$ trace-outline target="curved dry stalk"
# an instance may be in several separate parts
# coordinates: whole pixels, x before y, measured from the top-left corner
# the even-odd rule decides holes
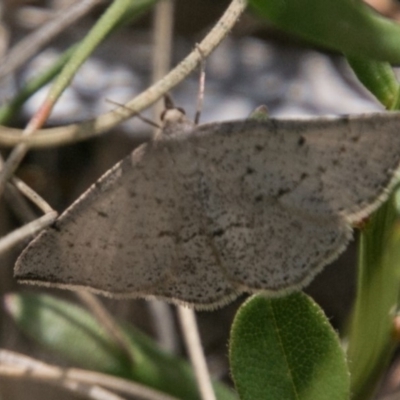
[[[171,65],[171,56],[173,44],[174,0],[162,0],[157,3],[154,10],[153,21],[153,39],[152,62],[152,83],[157,82],[165,76],[170,69]],[[154,106],[152,116],[154,121],[158,122],[161,114],[164,109],[164,105],[162,101],[157,101]],[[158,131],[157,128],[153,130],[153,137],[155,137]]]
[[[27,200],[21,193],[12,183],[7,183],[6,190],[4,194],[4,198],[7,204],[10,208],[14,214],[17,219],[22,223],[27,223],[35,220],[39,216],[32,209],[31,205],[29,204]]]
[[[63,368],[44,363],[29,357],[7,350],[0,350],[0,376],[18,379],[24,378],[37,381],[42,381],[65,387],[70,390],[73,390],[73,386],[78,387],[81,385],[91,388],[96,388],[95,393],[99,393],[99,389],[104,390],[100,386],[123,393],[130,396],[135,396],[145,400],[179,400],[174,397],[149,388],[143,385],[120,378],[96,372],[73,368]],[[121,399],[121,397],[113,395],[117,397],[103,397],[102,400]],[[66,381],[69,385],[63,385]],[[101,398],[98,395],[97,399]]]
[[[6,365],[0,365],[0,376],[4,376],[17,379],[26,378],[35,381],[43,381],[57,386],[92,400],[125,400],[125,399],[99,386],[87,384],[66,378],[58,379],[54,380],[52,374],[48,374],[49,371],[42,371],[37,374],[31,374],[26,368]]]
[[[46,227],[52,224],[56,219],[58,215],[57,211],[52,211],[33,221],[28,223],[23,226],[4,236],[0,240],[0,254],[12,248],[19,243],[32,236],[36,234]]]
[[[183,306],[177,306],[179,319],[184,337],[186,346],[195,374],[200,394],[202,400],[216,400],[216,397],[213,388],[200,339],[194,310]]]
[[[14,186],[28,199],[33,203],[41,210],[42,210],[44,214],[55,212],[49,204],[36,192],[26,184],[20,179],[16,177],[13,177],[11,181]]]
[[[18,214],[24,219],[29,221],[31,218],[35,218],[34,214],[21,195],[22,194],[43,211],[45,215],[30,222],[8,234],[0,239],[0,254],[12,248],[19,243],[32,236],[53,223],[59,214],[38,194],[21,180],[17,177],[13,177],[8,185],[9,200],[13,201],[12,206]],[[3,159],[0,155],[0,170],[3,166]]]
[[[179,337],[175,323],[174,318],[173,310],[170,305],[164,301],[153,299],[151,299],[146,303],[155,333],[157,343],[161,348],[171,354],[177,354],[180,347],[180,342]]]
[[[33,56],[45,45],[64,30],[67,27],[86,14],[95,6],[103,2],[103,0],[83,0],[81,1],[77,1],[67,8],[61,10],[47,23],[17,43],[3,59],[0,66],[0,80],[10,73],[24,64],[27,60]]]
[[[146,108],[187,77],[187,75],[193,71],[201,61],[202,57],[196,48],[185,59],[166,76],[141,94],[129,102],[123,107],[104,114],[92,120],[89,120],[79,124],[73,124],[62,127],[38,130],[34,135],[24,138],[19,130],[0,126],[0,145],[10,147],[14,146],[25,141],[30,147],[43,148],[64,145],[101,135],[101,134]],[[245,9],[247,4],[247,0],[233,0],[221,18],[204,40],[199,44],[203,57],[207,57],[219,44],[229,32]]]

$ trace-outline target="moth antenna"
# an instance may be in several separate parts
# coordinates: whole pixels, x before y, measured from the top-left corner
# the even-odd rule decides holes
[[[139,113],[137,112],[133,114],[133,117],[136,117],[145,123],[149,124],[151,126],[161,129],[160,125],[155,122],[154,121],[143,116]],[[106,99],[106,102],[117,106],[125,109],[129,111],[131,111],[133,110],[123,104],[119,103],[109,99]]]
[[[196,44],[196,48],[198,51],[200,55],[200,66],[199,87],[198,94],[196,111],[194,119],[195,126],[199,124],[199,122],[202,110],[204,98],[205,88],[205,64],[206,60],[204,56],[204,54],[199,45],[200,44]]]

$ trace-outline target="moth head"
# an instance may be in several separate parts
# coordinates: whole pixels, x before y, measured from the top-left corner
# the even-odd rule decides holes
[[[162,124],[163,127],[173,124],[178,124],[187,120],[186,115],[185,110],[179,107],[173,107],[175,108],[166,109],[161,113],[160,117]]]
[[[181,108],[177,107],[167,108],[162,112],[160,117],[162,124],[162,136],[175,136],[183,133],[190,132],[194,128],[194,124],[191,120],[186,117],[185,111]]]

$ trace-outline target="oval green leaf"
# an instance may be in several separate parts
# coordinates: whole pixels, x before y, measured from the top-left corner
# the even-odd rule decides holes
[[[344,400],[349,398],[349,375],[344,354],[336,334],[322,311],[309,297],[302,293],[296,293],[286,297],[269,299],[262,295],[254,296],[241,307],[237,314],[231,331],[230,356],[232,375],[241,400]]]
[[[400,62],[400,48],[398,44],[400,40],[400,25],[388,19],[381,16],[361,1],[343,0],[304,0],[300,1],[294,0],[250,0],[250,3],[259,15],[271,21],[274,25],[285,31],[299,36],[315,44],[327,47],[345,54],[357,57],[362,57],[394,63]]]

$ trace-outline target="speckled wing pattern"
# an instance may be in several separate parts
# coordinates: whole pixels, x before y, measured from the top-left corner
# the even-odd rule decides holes
[[[72,289],[83,288],[115,297],[156,297],[205,309],[224,305],[242,293],[264,290],[274,294],[301,288],[346,247],[352,236],[352,224],[370,214],[384,200],[395,181],[400,159],[400,114],[381,113],[354,117],[301,120],[245,120],[202,125],[188,133],[144,144],[109,171],[71,206],[52,227],[44,231],[30,244],[17,261],[15,276],[22,281]]]

